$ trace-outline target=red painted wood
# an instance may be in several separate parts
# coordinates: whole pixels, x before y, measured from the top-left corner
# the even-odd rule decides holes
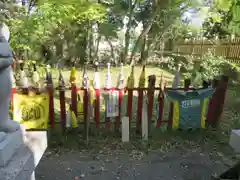
[[[138,98],[137,113],[137,120],[136,129],[137,133],[141,132],[141,126],[142,118],[143,102],[143,91],[141,88],[138,92]]]
[[[84,89],[83,105],[84,120],[84,123],[85,131],[87,131],[88,125],[87,126],[88,121],[89,117],[88,119],[89,113],[89,108],[88,110],[89,104],[89,97],[88,90],[86,89]]]
[[[148,95],[148,120],[151,122],[152,121],[153,111],[154,95],[154,89],[150,89],[152,90],[149,90]]]
[[[104,103],[106,104],[105,111],[105,120],[106,124],[105,125],[107,133],[108,132],[110,132],[111,125],[110,118],[111,117],[107,117],[107,102]],[[106,90],[108,94],[113,88],[112,89],[108,89],[104,88],[105,92]]]
[[[117,91],[120,92],[118,94],[118,98],[119,110],[119,114],[116,118],[115,127],[115,131],[118,132],[119,132],[120,128],[121,116],[121,112],[122,98],[122,92],[123,94],[122,90]]]
[[[158,118],[156,126],[158,128],[160,128],[160,126],[163,120],[162,121],[163,116],[164,106],[164,95],[162,91],[159,92],[158,103],[159,103],[158,106]]]
[[[77,117],[77,88],[75,83],[72,83],[71,86],[71,103],[72,109]]]
[[[127,108],[127,115],[129,118],[130,123],[132,119],[132,106],[133,94],[133,90],[132,89],[128,89],[128,93]]]
[[[48,86],[47,89],[49,97],[49,117],[50,127],[53,128],[54,128],[55,123],[54,122],[54,97],[53,88],[52,86]]]
[[[12,87],[11,98],[10,100],[12,104],[13,102],[13,97],[14,95],[17,91],[15,87],[13,89]]]
[[[60,87],[59,90],[60,106],[60,112],[61,124],[63,132],[65,130],[66,120],[66,112],[65,97],[65,91],[64,87]]]
[[[216,90],[218,89],[216,89],[218,85],[218,80],[214,79],[213,78],[212,87],[214,89],[213,92],[214,92],[212,96],[209,101],[207,116],[207,124],[210,125],[213,118],[213,117],[214,107],[215,109],[214,104],[215,104],[214,99],[216,100]]]
[[[99,128],[100,124],[100,90],[99,89],[95,89],[95,96],[96,98],[95,102],[94,115],[95,120],[96,128]]]

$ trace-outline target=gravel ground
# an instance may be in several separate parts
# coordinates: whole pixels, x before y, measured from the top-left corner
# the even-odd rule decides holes
[[[129,155],[111,155],[109,156],[105,155],[93,156],[91,155],[85,156],[78,152],[61,153],[61,156],[55,153],[47,152],[36,170],[36,180],[74,180],[78,179],[95,180],[155,180],[159,179],[164,180],[206,180],[211,179],[211,174],[218,174],[227,169],[220,161],[212,160],[208,154],[196,153],[179,153],[175,152],[171,153],[154,153],[144,156],[139,160],[134,159]]]

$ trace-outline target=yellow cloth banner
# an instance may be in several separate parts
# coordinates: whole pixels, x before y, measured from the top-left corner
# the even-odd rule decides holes
[[[49,113],[49,97],[47,93],[43,93],[39,95],[30,95],[14,94],[13,103],[13,119],[23,125],[25,129],[47,129],[48,127]]]

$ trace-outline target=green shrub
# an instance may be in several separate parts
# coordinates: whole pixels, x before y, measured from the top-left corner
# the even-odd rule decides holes
[[[201,68],[201,74],[203,79],[209,80],[213,79],[217,77],[223,73],[222,68],[227,65],[227,62],[225,58],[220,56],[215,56],[213,51],[211,50],[208,51],[208,52],[201,57],[197,58],[195,58],[192,56],[190,56],[186,57],[186,63],[183,63],[184,69],[185,67],[185,71],[183,74],[184,78],[193,78],[195,75],[197,71],[198,73],[200,66]]]

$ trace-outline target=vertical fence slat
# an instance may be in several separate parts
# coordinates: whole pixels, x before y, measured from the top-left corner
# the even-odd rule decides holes
[[[131,74],[130,75],[127,80],[127,89],[128,93],[127,104],[127,115],[129,118],[129,129],[130,129],[129,133],[131,133],[131,128],[132,112],[132,107],[133,93],[133,89],[135,84],[134,71],[134,66],[132,66]]]
[[[122,107],[121,109],[122,101],[122,91],[120,88],[118,91],[118,100],[119,110],[119,114],[116,118],[115,127],[115,132],[119,132],[120,128],[121,115],[121,111]]]
[[[220,118],[222,114],[225,100],[226,92],[228,84],[228,77],[226,76],[222,76],[221,79],[220,83],[217,89],[218,93],[216,95],[217,104],[216,102],[215,104],[213,119],[214,121],[212,125],[214,126],[212,127],[217,127],[220,121]]]
[[[55,126],[54,121],[54,90],[52,76],[51,72],[47,69],[46,74],[47,90],[49,97],[49,119],[50,127],[53,128],[54,128],[54,124]]]
[[[158,98],[158,117],[156,127],[159,128],[160,128],[162,121],[163,116],[164,104],[164,95],[162,90],[160,90]]]
[[[53,86],[48,86],[47,89],[49,97],[49,120],[51,128],[54,128],[54,99]]]
[[[99,128],[100,124],[100,89],[95,89],[95,98],[96,96],[95,102],[94,115],[96,128]]]
[[[138,97],[137,112],[136,129],[136,133],[140,133],[141,131],[142,116],[143,104],[143,89],[140,88],[145,88],[146,80],[146,78],[145,65],[143,65],[141,74],[139,78],[139,86],[137,86],[141,89],[138,89]]]
[[[110,120],[112,119],[109,117],[107,117],[108,106],[108,102],[109,94],[111,90],[112,89],[105,89],[105,90],[107,93],[107,101],[105,102],[106,106],[105,111],[105,123],[106,131],[109,132],[110,132],[111,124]]]
[[[215,91],[209,101],[207,116],[207,123],[208,125],[212,125],[213,115],[214,110],[214,106],[216,103],[215,104],[216,98],[216,91]],[[212,88],[216,90],[216,89],[218,85],[218,81],[217,79],[213,79],[212,86]]]
[[[72,109],[74,112],[77,117],[78,112],[77,114],[77,88],[76,83],[71,83],[71,101]]]
[[[148,119],[150,123],[152,120],[153,112],[154,96],[155,84],[156,80],[156,76],[154,75],[150,75],[148,78],[148,94],[147,92],[148,100]]]
[[[61,122],[62,130],[65,131],[66,121],[66,111],[65,96],[65,84],[61,71],[59,73],[59,91],[60,107],[60,114]]]
[[[187,91],[189,90],[191,84],[191,80],[189,79],[185,79],[184,82],[184,90]]]
[[[60,114],[61,120],[62,130],[66,129],[65,128],[66,122],[66,112],[65,97],[65,91],[64,87],[60,87],[59,91],[60,105]]]
[[[128,89],[128,93],[127,106],[127,115],[129,118],[130,123],[131,123],[132,117],[132,107],[133,93],[133,89]]]
[[[144,90],[140,88],[138,91],[138,99],[137,112],[137,116],[136,129],[136,133],[140,133],[141,131],[142,114],[143,106],[143,92]]]
[[[88,119],[89,115],[89,98],[88,89],[85,88],[84,91],[84,95],[83,99],[84,99],[83,103],[84,115],[84,136],[86,143],[88,143],[88,139],[89,123],[89,117]]]
[[[71,91],[71,105],[72,109],[76,116],[77,116],[77,93],[76,78],[76,69],[74,65],[73,63],[70,75]]]

